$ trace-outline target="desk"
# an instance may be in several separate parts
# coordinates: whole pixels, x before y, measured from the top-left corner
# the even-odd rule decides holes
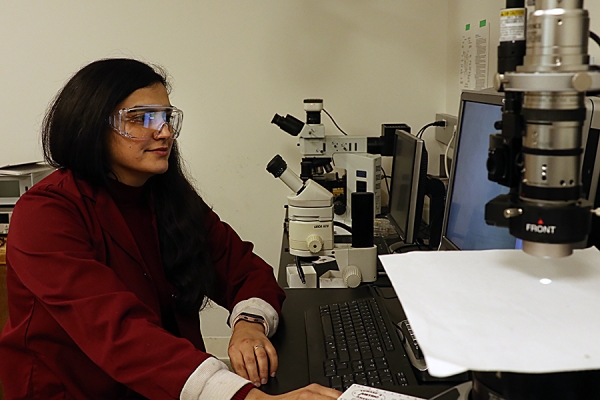
[[[277,350],[279,358],[279,366],[276,378],[269,380],[268,384],[261,386],[262,390],[269,394],[279,394],[300,388],[310,383],[307,353],[304,312],[308,308],[330,303],[349,301],[372,297],[370,287],[364,284],[355,289],[301,289],[287,288],[285,268],[288,264],[293,262],[293,257],[288,252],[282,251],[279,264],[278,282],[284,288],[287,297],[283,305],[281,321],[277,332],[271,340]],[[399,321],[405,319],[404,311],[398,301],[387,277],[382,276],[376,282],[377,286],[383,286],[380,290],[384,292],[386,300],[386,309],[393,321]],[[407,387],[405,393],[424,398],[428,398],[452,386],[451,384],[429,384],[431,385],[411,386]],[[287,247],[287,238],[283,237],[282,250]]]

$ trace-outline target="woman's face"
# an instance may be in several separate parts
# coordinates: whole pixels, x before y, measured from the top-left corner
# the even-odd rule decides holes
[[[145,139],[134,139],[126,137],[111,129],[108,136],[108,159],[112,171],[119,181],[130,186],[141,186],[152,176],[166,172],[168,168],[168,160],[174,139],[166,123],[157,134],[151,134]],[[143,106],[170,106],[169,96],[165,87],[158,83],[151,86],[136,90],[118,106],[116,112],[122,109]]]

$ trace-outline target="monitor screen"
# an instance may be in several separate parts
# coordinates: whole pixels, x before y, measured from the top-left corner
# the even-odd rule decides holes
[[[422,218],[424,195],[424,181],[427,171],[427,158],[424,141],[402,130],[397,130],[395,150],[393,161],[393,166],[388,218],[404,243],[415,243]]]
[[[444,242],[445,247],[464,250],[505,249],[520,248],[520,241],[508,233],[508,229],[487,225],[484,216],[485,204],[498,195],[508,192],[508,188],[488,180],[486,166],[489,144],[489,135],[497,132],[493,124],[502,119],[502,104],[503,96],[499,94],[483,94],[464,92],[461,98],[461,106],[458,122],[458,131],[455,140],[455,148],[452,163],[452,174],[446,202],[446,210]]]

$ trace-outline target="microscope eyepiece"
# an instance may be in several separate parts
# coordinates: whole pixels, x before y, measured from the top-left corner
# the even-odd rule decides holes
[[[304,182],[292,171],[287,168],[287,164],[280,155],[276,155],[268,164],[266,169],[276,178],[280,179],[292,190],[297,194],[302,190],[304,186]]]
[[[287,164],[280,155],[277,155],[273,157],[273,158],[268,164],[266,168],[268,172],[272,174],[275,178],[279,178],[286,170],[287,168]]]
[[[279,127],[284,131],[293,136],[297,136],[302,130],[304,126],[304,123],[296,118],[288,114],[286,117],[282,117],[281,115],[275,114],[271,122]]]

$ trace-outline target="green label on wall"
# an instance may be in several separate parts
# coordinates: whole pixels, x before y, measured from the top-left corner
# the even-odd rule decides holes
[[[480,23],[480,27],[485,27],[486,25],[486,20],[481,20]]]
[[[466,24],[466,26],[465,30],[468,31],[470,30],[470,24]]]

